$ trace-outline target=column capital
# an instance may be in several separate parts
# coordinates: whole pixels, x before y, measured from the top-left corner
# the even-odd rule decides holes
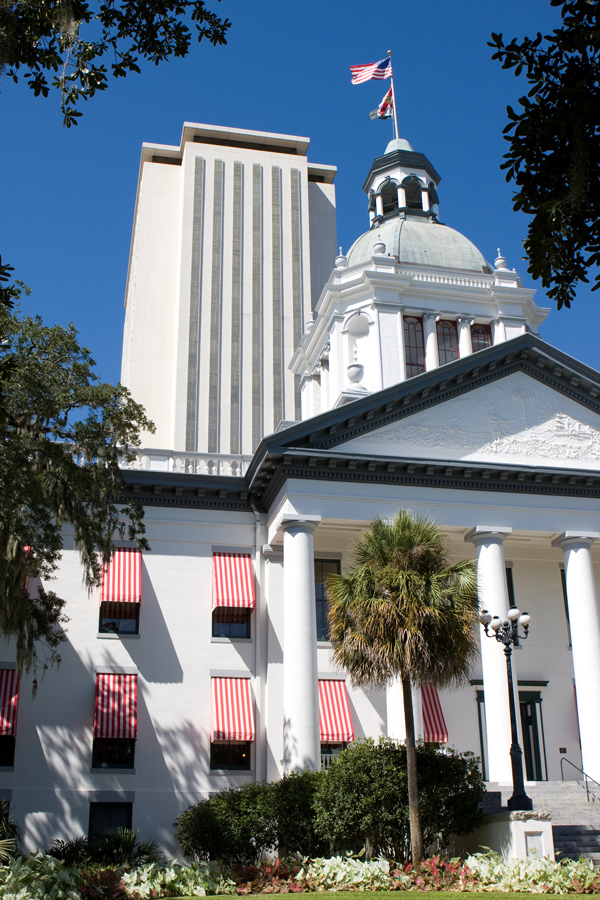
[[[481,542],[488,540],[493,539],[501,543],[505,540],[508,535],[512,533],[512,528],[507,526],[477,526],[465,534],[464,541],[472,543],[476,545]]]
[[[552,546],[557,548],[564,549],[574,543],[583,544],[589,546],[600,537],[600,533],[596,532],[589,532],[581,530],[570,530],[563,533],[552,541]]]
[[[459,326],[469,326],[469,327],[473,324],[474,320],[471,316],[458,316],[456,320]]]
[[[322,521],[321,516],[317,515],[304,515],[292,512],[281,511],[276,517],[268,528],[268,544],[271,545],[277,536],[282,534],[289,529],[295,527],[302,527],[311,533],[315,531]]]
[[[423,312],[423,316],[422,316],[424,321],[434,319],[436,322],[439,318],[439,314],[436,312]]]

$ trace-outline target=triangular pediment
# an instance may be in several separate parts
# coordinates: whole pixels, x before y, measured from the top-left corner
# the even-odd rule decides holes
[[[432,407],[339,444],[335,447],[337,453],[452,461],[521,466],[546,466],[600,470],[600,416],[574,400],[522,372],[516,372],[480,387],[451,398]]]

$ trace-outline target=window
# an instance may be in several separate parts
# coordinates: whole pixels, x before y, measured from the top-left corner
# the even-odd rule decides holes
[[[5,766],[9,767],[14,765],[15,745],[15,737],[12,735],[2,735],[0,738],[0,767]]]
[[[567,625],[568,638],[569,642],[568,646],[571,648],[572,646],[570,626],[570,619],[568,601],[566,577],[566,572],[563,566],[561,566],[560,571],[562,590],[564,607]]]
[[[474,352],[484,349],[492,345],[491,331],[489,325],[477,324],[472,326],[471,327],[471,334],[472,348]]]
[[[380,190],[383,206],[383,211],[384,215],[394,211],[398,208],[398,191],[397,184],[391,181],[387,181],[381,186]]]
[[[132,829],[132,803],[121,802],[109,803],[99,803],[91,802],[90,807],[89,825],[88,836],[90,841],[97,842],[109,834],[115,832],[117,828],[123,828]]]
[[[251,636],[251,609],[230,607],[218,607],[213,611],[212,626],[212,637],[237,638],[244,638],[249,639]]]
[[[134,767],[135,751],[135,740],[126,738],[94,738],[93,747],[92,768],[115,768],[128,769]]]
[[[423,323],[421,318],[405,316],[403,328],[404,330],[404,346],[406,369],[406,377],[410,378],[425,372],[424,352]]]
[[[127,634],[139,634],[139,616],[140,604],[127,602],[105,602],[100,603],[100,614],[99,633]]]
[[[409,210],[422,210],[422,197],[421,193],[423,185],[420,179],[416,175],[412,174],[403,180],[402,185],[404,187],[406,194],[406,205]]]
[[[509,602],[509,606],[512,607],[516,606],[515,599],[514,585],[513,576],[512,566],[506,566],[505,570],[507,586],[507,590]]]
[[[344,741],[339,743],[321,743],[321,769],[326,771],[335,757],[341,753],[348,746]]]
[[[210,762],[210,769],[245,770],[250,770],[251,754],[251,741],[214,741],[211,743]]]
[[[446,364],[458,359],[459,354],[458,349],[458,343],[456,323],[452,321],[441,321],[437,323],[437,330],[439,361],[440,365]]]
[[[326,581],[328,576],[332,574],[340,574],[340,560],[331,560],[315,559],[314,563],[315,579],[316,612],[317,628],[317,641],[329,641],[330,637],[329,626],[327,619],[327,612],[328,602],[326,596]]]

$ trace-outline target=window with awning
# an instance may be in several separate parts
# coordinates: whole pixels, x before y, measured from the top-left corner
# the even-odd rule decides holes
[[[19,683],[19,677],[16,671],[11,669],[0,669],[0,736],[15,736],[17,716]]]
[[[108,673],[96,675],[94,738],[99,739],[118,739],[137,740],[137,675]]]
[[[136,548],[116,548],[112,557],[104,571],[101,594],[101,603],[141,603],[141,551]]]
[[[250,554],[238,553],[214,552],[213,557],[213,587],[212,608],[223,607],[254,609],[255,603],[254,576]]]
[[[211,741],[253,741],[255,737],[255,732],[251,686],[249,678],[219,677],[212,677],[212,708]]]
[[[421,686],[422,707],[424,735],[423,736],[426,743],[448,743],[448,733],[437,689],[432,684],[426,683]]]
[[[343,680],[324,680],[319,680],[319,713],[321,742],[329,744],[348,743],[354,741],[354,733],[346,686]]]

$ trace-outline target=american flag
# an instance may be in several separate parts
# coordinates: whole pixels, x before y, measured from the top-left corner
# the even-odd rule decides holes
[[[370,114],[370,118],[373,120],[379,118],[391,118],[393,110],[393,98],[392,89],[390,88],[376,110],[373,110]]]
[[[392,77],[392,66],[390,57],[387,57],[382,60],[371,64],[356,66],[350,66],[352,77],[352,84],[359,84],[371,79],[380,80]]]

